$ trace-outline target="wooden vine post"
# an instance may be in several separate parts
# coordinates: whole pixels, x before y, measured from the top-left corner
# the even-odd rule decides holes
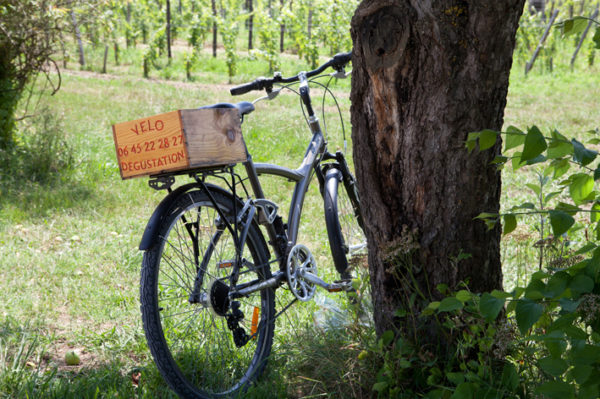
[[[599,10],[597,7],[594,12],[592,14],[585,29],[582,33],[580,40],[573,54],[571,59],[570,64],[571,69],[573,69],[576,58],[581,47],[590,29],[593,22],[596,18],[598,16]]]
[[[553,12],[540,41],[534,52],[530,61],[526,63],[525,70],[526,75],[532,68],[536,59],[548,36],[551,28],[560,10],[556,9]]]

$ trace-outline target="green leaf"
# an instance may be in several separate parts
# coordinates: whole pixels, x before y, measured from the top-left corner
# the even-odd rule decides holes
[[[542,154],[544,150],[548,147],[545,139],[541,132],[536,126],[531,126],[533,127],[529,128],[526,136],[522,154],[521,155],[521,162],[532,160]]]
[[[552,138],[549,144],[547,152],[547,158],[552,159],[561,158],[567,155],[571,155],[574,151],[573,144],[564,136],[556,130],[552,132]]]
[[[559,301],[561,308],[564,312],[575,312],[577,309],[581,301],[579,300],[573,300],[565,298],[561,298]]]
[[[600,180],[600,166],[598,166],[594,171],[594,179],[595,181]]]
[[[491,293],[492,296],[499,299],[506,299],[512,296],[512,295],[513,294],[498,290],[493,290]]]
[[[589,197],[593,190],[594,186],[594,181],[592,177],[586,174],[582,173],[574,175],[573,181],[569,186],[569,193],[571,197],[576,204],[581,204]]]
[[[446,375],[447,379],[451,382],[456,386],[457,386],[464,382],[465,381],[465,377],[464,373],[459,373],[448,372]]]
[[[380,393],[384,391],[388,388],[388,383],[385,381],[382,381],[375,383],[371,389]]]
[[[474,386],[472,383],[464,382],[457,386],[457,387],[450,399],[473,399],[473,396],[475,391]]]
[[[558,377],[560,376],[567,370],[568,366],[567,362],[564,360],[559,358],[545,357],[538,360],[538,366],[545,372],[553,376]]]
[[[482,151],[490,148],[493,147],[497,140],[498,134],[497,132],[492,130],[487,129],[480,132],[479,141],[479,150]]]
[[[594,35],[593,38],[594,44],[595,42],[595,47],[596,49],[600,49],[600,26],[598,29],[597,27]]]
[[[564,272],[558,272],[551,276],[544,291],[544,295],[548,298],[556,298],[560,296],[565,290],[567,286],[571,279],[571,277],[568,273]]]
[[[588,242],[588,243],[575,252],[574,255],[580,255],[588,252],[597,248],[597,246],[596,244],[592,242]],[[592,215],[594,214],[593,212]]]
[[[561,357],[567,348],[567,344],[562,336],[562,332],[560,338],[554,338],[545,336],[543,341],[549,353],[553,356],[557,358]]]
[[[526,183],[525,185],[529,188],[537,195],[539,195],[541,192],[541,187],[538,185],[530,183]]]
[[[575,222],[574,218],[568,214],[562,211],[553,210],[549,211],[550,221],[552,227],[553,233],[556,238],[560,236],[569,230],[569,229]]]
[[[442,300],[438,308],[438,312],[447,312],[456,310],[461,309],[463,308],[463,304],[461,301],[454,297],[447,297]]]
[[[580,365],[590,365],[598,361],[600,357],[600,347],[594,345],[588,344],[573,347],[570,354],[570,363],[575,366]]]
[[[555,208],[555,210],[559,210],[564,212],[568,214],[569,215],[573,216],[582,209],[578,208],[580,207],[567,203],[563,202],[559,202]]]
[[[501,380],[501,386],[506,388],[510,391],[514,391],[518,387],[519,383],[519,377],[516,370],[515,366],[511,363],[507,362],[504,366],[502,373]]]
[[[574,150],[573,156],[573,160],[578,163],[585,166],[593,161],[596,157],[598,153],[593,150],[586,149],[582,143],[574,139],[570,142],[572,142]]]
[[[543,282],[532,277],[530,282],[526,288],[525,293],[525,297],[529,299],[534,300],[542,299],[545,296],[541,293],[544,292],[546,288],[546,286]]]
[[[526,135],[519,129],[513,126],[509,126],[505,134],[505,151],[506,151],[524,144]]]
[[[504,221],[504,225],[503,234],[505,235],[510,233],[515,230],[517,226],[517,222],[516,217],[514,214],[507,214],[503,216]]]
[[[460,301],[464,303],[472,299],[472,295],[469,291],[465,290],[460,290],[460,291],[456,293],[455,297]]]
[[[583,32],[589,23],[587,18],[579,16],[575,16],[575,17],[567,19],[555,25],[561,29],[562,35],[565,36],[571,35]]]
[[[588,334],[580,328],[577,327],[573,325],[569,325],[564,328],[564,331],[567,336],[575,340],[579,340],[584,341],[588,338]]]
[[[599,221],[600,221],[600,203],[596,202],[597,203],[594,203],[591,209],[590,215],[590,219],[591,223],[595,223]]]
[[[500,299],[488,293],[484,293],[481,297],[479,305],[480,312],[485,318],[489,322],[495,320],[502,309],[503,309],[505,301],[504,299]]]
[[[505,164],[508,160],[508,157],[498,155],[500,156],[496,156],[490,163],[491,164],[496,164],[501,165]]]
[[[578,318],[577,314],[573,313],[568,313],[559,317],[549,326],[547,330],[548,332],[557,331],[564,331],[565,328],[572,325],[572,323]]]
[[[513,209],[529,209],[531,210],[535,209],[535,205],[533,203],[529,202],[526,202],[514,207]]]
[[[570,399],[574,397],[575,393],[574,387],[567,383],[562,381],[548,381],[537,387],[535,391],[538,394],[544,395],[550,399]]]
[[[594,285],[594,281],[589,277],[583,274],[578,274],[570,282],[569,286],[575,297],[585,293],[589,293],[593,291]]]
[[[515,308],[517,325],[519,329],[522,334],[526,334],[529,329],[538,321],[543,312],[543,306],[539,304],[528,299],[520,299],[517,301],[516,310]]]
[[[570,164],[569,160],[565,159],[556,159],[558,160],[553,160],[550,165],[550,168],[553,169],[553,174],[554,172],[553,178],[557,179],[564,175],[570,168]]]
[[[582,386],[581,386],[579,391],[578,394],[578,398],[576,399],[598,399],[599,395],[599,391],[598,386],[597,384],[587,384]]]
[[[390,345],[394,338],[394,334],[392,330],[386,330],[382,335],[380,339],[381,343],[382,343],[383,347],[388,347],[386,346]]]
[[[477,141],[480,135],[480,132],[469,132],[467,140],[465,144],[469,152],[472,152],[475,147],[477,143]]]

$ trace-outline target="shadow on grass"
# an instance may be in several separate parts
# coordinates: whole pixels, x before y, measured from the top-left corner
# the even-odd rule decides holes
[[[33,327],[29,325],[20,325],[12,319],[5,319],[0,325],[0,398],[83,398],[176,398],[163,381],[154,365],[150,363],[133,368],[118,361],[96,363],[91,367],[73,367],[70,371],[68,366],[51,364],[49,355],[45,348],[52,344],[39,327]]]
[[[364,326],[353,325],[321,331],[309,325],[300,329],[295,337],[278,347],[274,346],[266,370],[257,383],[248,390],[246,397],[255,399],[296,398],[373,398],[372,386],[375,380],[376,365],[368,364],[359,360],[359,354],[373,337],[372,333]]]

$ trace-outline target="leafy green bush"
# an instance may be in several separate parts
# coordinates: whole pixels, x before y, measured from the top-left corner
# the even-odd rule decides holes
[[[17,183],[22,180],[46,184],[51,182],[64,175],[74,168],[75,160],[72,150],[65,137],[61,120],[48,109],[43,107],[34,117],[21,123],[15,147],[9,152],[0,150],[0,174],[4,179],[12,181],[4,183]]]
[[[526,184],[535,193],[535,200],[524,202],[501,213],[483,213],[478,216],[491,228],[502,219],[505,234],[510,234],[524,217],[539,217],[539,251],[540,269],[531,276],[525,287],[517,287],[510,292],[497,291],[475,294],[465,289],[450,293],[446,286],[440,285],[436,289],[445,296],[442,300],[431,302],[419,315],[403,309],[397,311],[396,318],[437,331],[437,339],[434,343],[422,341],[418,335],[409,336],[405,331],[386,331],[371,348],[361,354],[363,359],[378,360],[380,367],[373,388],[381,398],[409,398],[420,397],[440,399],[501,398],[599,398],[600,392],[600,248],[596,242],[600,240],[600,194],[595,189],[595,181],[600,179],[600,167],[597,163],[598,152],[576,139],[569,140],[555,129],[546,137],[535,125],[524,131],[511,126],[503,133],[487,130],[469,134],[466,145],[469,150],[488,150],[496,144],[500,135],[504,136],[504,155],[498,155],[494,161],[500,168],[510,166],[517,172],[538,165],[538,184]],[[588,144],[600,144],[596,130]]]

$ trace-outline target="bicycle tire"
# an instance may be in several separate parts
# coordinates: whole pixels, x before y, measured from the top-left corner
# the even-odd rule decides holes
[[[243,317],[238,324],[249,336],[256,329],[255,336],[240,348],[233,341],[232,329],[227,327],[227,317],[220,316],[216,306],[206,306],[214,301],[211,287],[228,283],[230,268],[223,267],[223,262],[235,258],[235,247],[231,233],[220,223],[217,227],[218,213],[206,192],[198,190],[181,194],[161,219],[156,242],[144,253],[140,291],[142,318],[147,342],[158,369],[170,387],[182,398],[206,398],[229,397],[243,392],[263,371],[272,346],[274,323],[274,291],[269,287],[239,300]],[[240,272],[238,284],[252,280],[263,280],[271,277],[268,260],[269,253],[258,226],[252,223],[249,230],[243,256],[250,261]],[[213,198],[228,219],[233,216],[233,198],[215,190],[210,190]],[[188,300],[197,276],[202,282],[201,290],[202,302],[193,304]],[[193,237],[197,237],[198,245],[194,256],[194,241]],[[261,321],[255,315],[257,307]]]
[[[335,266],[342,279],[347,279],[352,277],[349,270],[351,256],[365,251],[366,243],[359,212],[354,211],[359,209],[359,198],[352,184],[347,182],[353,182],[352,176],[344,177],[342,171],[335,167],[330,167],[327,171],[325,177],[325,192],[324,199],[325,219],[331,251]]]

